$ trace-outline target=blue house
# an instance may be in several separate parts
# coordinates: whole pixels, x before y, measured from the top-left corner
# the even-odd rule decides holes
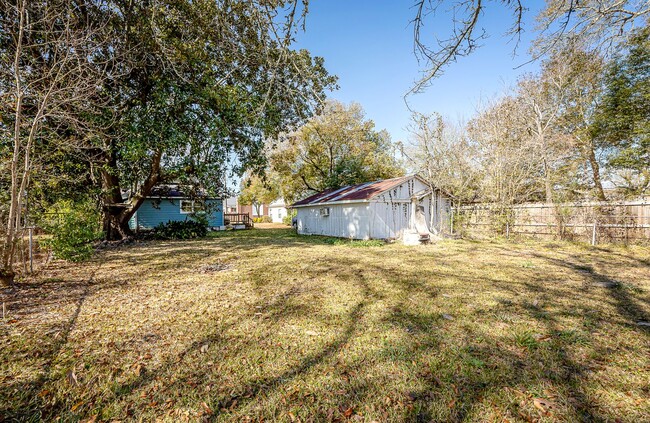
[[[191,198],[175,187],[166,186],[155,188],[138,209],[129,222],[130,228],[135,231],[152,229],[161,223],[166,223],[170,221],[182,221],[189,220],[195,215],[205,215],[208,220],[208,226],[213,229],[222,228],[224,224],[223,202],[221,198],[200,197]]]

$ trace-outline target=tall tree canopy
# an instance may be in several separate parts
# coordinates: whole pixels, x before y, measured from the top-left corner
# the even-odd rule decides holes
[[[494,99],[469,122],[465,130],[455,130],[439,116],[416,115],[411,129],[413,142],[408,154],[416,168],[428,174],[433,184],[443,186],[459,200],[495,203],[506,207],[518,203],[536,201],[558,204],[566,201],[597,200],[601,201],[644,194],[650,189],[650,63],[649,30],[645,28],[634,32],[631,42],[620,44],[620,54],[608,63],[596,50],[587,50],[583,44],[573,41],[557,46],[549,57],[542,61],[539,73],[523,76],[514,88],[501,97]]]
[[[268,1],[160,0],[145,3],[116,0],[115,30],[128,57],[123,77],[117,84],[120,94],[111,113],[118,116],[119,126],[111,136],[98,140],[101,173],[106,206],[105,227],[110,238],[123,236],[128,233],[127,222],[154,184],[173,179],[190,186],[202,185],[212,194],[222,190],[222,177],[229,167],[241,169],[262,166],[264,138],[275,136],[281,131],[306,119],[324,96],[324,89],[333,87],[335,80],[324,69],[322,59],[312,58],[306,50],[294,51],[290,47],[299,16],[297,11],[298,1]],[[120,194],[126,187],[131,189],[132,196],[124,204]]]
[[[94,45],[91,54],[72,55],[78,61],[82,61],[80,80],[87,74],[97,74],[93,84],[84,85],[102,104],[94,108],[89,96],[77,98],[86,101],[86,106],[77,112],[69,106],[63,110],[75,117],[63,123],[42,118],[34,107],[22,108],[37,118],[40,132],[47,130],[60,134],[65,141],[52,146],[87,162],[90,176],[100,188],[104,215],[104,228],[108,239],[118,239],[129,234],[128,221],[155,184],[171,181],[217,194],[224,189],[222,182],[225,173],[263,166],[263,140],[304,121],[318,108],[326,90],[335,87],[336,78],[327,74],[321,58],[314,58],[305,50],[292,50],[292,43],[306,11],[305,4],[298,0],[247,1],[241,0],[155,0],[144,2],[125,0],[30,1],[20,0],[14,3],[3,2],[1,11],[0,67],[3,71],[2,93],[11,111],[20,97],[11,95],[17,85],[15,59],[19,65],[29,63],[29,71],[38,75],[50,73],[53,46],[68,54],[80,51],[70,40],[82,46]],[[36,104],[48,91],[33,91],[22,97],[23,104]],[[86,38],[55,38],[61,28],[70,28]],[[3,128],[12,133],[15,119],[3,112]],[[46,14],[53,17],[45,26],[39,17]],[[77,85],[65,81],[73,95]]]
[[[257,216],[261,216],[261,206],[264,204],[269,204],[279,198],[280,194],[279,186],[276,181],[253,174],[246,177],[242,182],[242,188],[238,200],[241,205],[252,205],[255,209]]]
[[[635,32],[628,48],[611,63],[605,77],[605,92],[593,126],[595,138],[613,147],[613,152],[609,158],[609,163],[615,174],[612,182],[621,186],[631,194],[640,194],[650,189],[650,27]]]
[[[271,153],[271,163],[273,170],[279,175],[283,197],[288,201],[294,201],[310,193],[332,188],[402,175],[403,171],[395,159],[394,147],[386,130],[376,131],[373,120],[366,120],[362,107],[355,103],[347,105],[338,102],[330,101],[325,106],[323,111],[298,129],[282,136],[278,148]]]
[[[21,226],[24,196],[39,174],[32,172],[55,157],[64,157],[76,171],[81,163],[88,180],[96,186],[102,204],[105,235],[112,240],[129,235],[128,221],[157,183],[173,181],[217,195],[223,188],[224,174],[264,165],[264,140],[305,121],[320,107],[325,91],[335,87],[336,78],[327,74],[322,58],[313,58],[307,50],[293,50],[292,43],[306,11],[306,4],[298,0],[151,0],[146,2],[126,0],[18,0],[0,2],[0,159],[0,168],[12,177],[0,179],[9,192],[3,220],[9,222],[3,244],[3,268],[9,265],[15,240]]]
[[[451,196],[455,205],[459,205],[476,200],[478,195],[479,171],[477,160],[477,145],[470,140],[462,125],[456,125],[444,119],[440,114],[436,113],[429,115],[414,113],[409,128],[409,144],[403,149],[410,165],[419,175],[428,180],[429,184],[442,190]]]
[[[43,169],[53,170],[57,168],[55,160],[62,158],[61,148],[70,138],[87,139],[96,135],[100,127],[87,119],[110,105],[110,97],[105,94],[103,86],[111,63],[104,53],[109,47],[105,31],[109,24],[107,19],[97,17],[93,12],[74,3],[60,0],[37,2],[21,0],[0,3],[0,121],[0,186],[1,198],[0,214],[4,224],[0,272],[0,281],[6,283],[13,279],[12,261],[17,238],[24,223],[28,190],[33,180],[40,177],[41,184],[54,180]],[[63,165],[66,172],[75,173],[79,170]]]

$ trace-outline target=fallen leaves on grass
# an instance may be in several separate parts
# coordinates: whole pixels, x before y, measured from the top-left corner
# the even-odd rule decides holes
[[[201,405],[204,411],[205,415],[211,415],[214,413],[212,409],[208,406],[206,402],[202,402]]]
[[[217,262],[212,264],[204,265],[198,268],[198,272],[201,273],[208,273],[221,272],[231,270],[235,267],[231,264],[219,262]]]
[[[103,263],[91,280],[98,262],[51,270],[57,272],[21,288],[6,300],[19,323],[1,326],[0,378],[8,388],[0,389],[0,413],[9,420],[79,421],[102,409],[99,420],[236,421],[309,420],[309,415],[327,421],[452,421],[463,415],[468,420],[499,421],[580,421],[580,411],[598,402],[593,419],[614,421],[616,414],[628,416],[630,421],[649,421],[643,384],[650,370],[645,338],[637,336],[647,321],[648,265],[638,258],[647,256],[649,249],[619,250],[612,255],[568,244],[550,249],[534,244],[535,264],[539,270],[522,281],[519,263],[528,253],[518,244],[448,242],[413,250],[395,244],[375,249],[333,248],[316,238],[252,230],[203,240],[169,243],[152,242],[148,247],[102,251],[97,259]],[[639,289],[581,291],[595,279],[595,272]],[[570,266],[584,262],[594,269],[592,273],[578,273]],[[638,305],[638,314],[624,313],[622,301]],[[573,401],[569,392],[578,384],[585,398]],[[566,373],[572,369],[589,369],[567,382]],[[18,392],[17,386],[35,386],[29,393]],[[622,402],[616,392],[630,392]]]
[[[552,338],[551,335],[545,334],[541,334],[537,333],[539,334],[534,334],[533,337],[536,341],[541,342],[548,341]]]
[[[136,376],[139,377],[145,373],[146,372],[146,368],[144,365],[144,364],[137,362],[132,367]]]
[[[533,398],[533,405],[545,415],[549,414],[552,408],[554,408],[554,405],[550,400],[542,398]]]
[[[81,423],[95,423],[97,421],[98,417],[98,415],[96,414],[85,420],[82,420]]]
[[[79,383],[76,375],[74,369],[72,369],[68,371],[66,376],[69,384],[70,384],[73,386],[79,386]]]

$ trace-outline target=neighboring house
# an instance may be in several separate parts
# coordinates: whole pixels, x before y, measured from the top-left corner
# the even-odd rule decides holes
[[[407,243],[416,243],[430,239],[448,231],[449,223],[450,199],[439,190],[431,188],[423,179],[415,175],[370,182],[357,185],[323,191],[295,203],[292,207],[297,210],[297,230],[299,234],[323,235],[355,239],[402,239]]]
[[[224,201],[226,202],[225,207],[225,213],[238,213],[238,201],[237,197],[229,197]]]
[[[129,222],[129,226],[135,231],[152,229],[161,223],[165,223],[169,221],[182,221],[189,220],[193,214],[203,214],[207,217],[209,227],[214,229],[222,228],[224,224],[223,207],[223,200],[218,198],[204,197],[206,198],[190,198],[187,196],[175,186],[161,186],[153,189],[151,194],[146,198]]]
[[[256,206],[250,205],[243,205],[239,203],[238,197],[230,197],[226,199],[226,213],[233,214],[247,214],[251,219],[256,217],[269,216],[269,205],[265,204],[259,205],[260,213],[258,214]]]
[[[286,207],[285,203],[283,199],[279,199],[272,202],[269,206],[269,215],[271,218],[273,223],[282,223],[284,218],[288,215],[288,211]]]
[[[238,204],[238,213],[242,213],[247,214],[252,218],[262,217],[265,216],[269,216],[269,205],[265,204],[259,205],[259,214],[256,206],[252,205],[244,205]]]

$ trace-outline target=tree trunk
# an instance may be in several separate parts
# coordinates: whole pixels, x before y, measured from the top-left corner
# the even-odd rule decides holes
[[[604,192],[600,175],[600,169],[599,164],[596,158],[593,148],[588,148],[588,159],[592,172],[593,177],[594,185],[596,192],[597,199],[600,201],[606,201],[607,199]]]
[[[134,235],[129,226],[129,221],[133,213],[128,213],[124,207],[118,207],[110,205],[105,205],[103,209],[103,231],[105,235],[105,239],[111,241],[121,240]]]
[[[109,157],[106,164],[101,170],[102,184],[104,193],[103,220],[103,229],[106,240],[121,240],[133,235],[132,231],[129,227],[129,221],[150,193],[155,185],[161,181],[161,163],[162,153],[159,151],[153,153],[150,172],[147,178],[142,185],[139,192],[135,193],[125,202],[122,197],[119,178],[117,175],[117,161],[114,154]]]
[[[14,281],[15,274],[12,269],[1,269],[0,272],[0,286],[7,287],[12,285]]]
[[[25,8],[26,2],[22,1],[19,7],[20,18],[19,33],[17,38],[16,51],[14,57],[14,70],[16,103],[15,108],[14,137],[14,149],[11,164],[11,182],[10,205],[4,244],[2,254],[2,261],[0,269],[0,285],[7,286],[13,283],[15,274],[13,270],[13,261],[16,239],[16,221],[20,222],[20,214],[18,198],[22,193],[18,191],[18,166],[21,149],[20,129],[21,127],[23,91],[19,70],[19,62],[22,51],[25,15]]]
[[[553,203],[553,192],[551,180],[549,173],[548,165],[546,159],[543,160],[544,174],[545,196],[545,201],[548,205]]]

